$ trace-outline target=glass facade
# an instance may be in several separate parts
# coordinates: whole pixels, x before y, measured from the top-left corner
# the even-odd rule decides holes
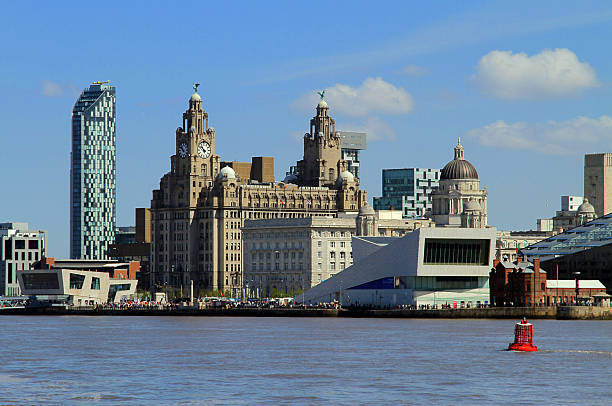
[[[72,136],[70,210],[71,214],[70,257],[76,259],[107,259],[107,247],[114,242],[116,219],[116,182],[115,87],[103,84],[94,84],[83,91],[73,108],[72,119]]]
[[[609,214],[549,238],[534,244],[521,250],[521,253],[525,255],[530,261],[533,258],[539,258],[556,257],[590,249],[591,248],[607,245],[612,243],[612,214]]]
[[[440,170],[427,168],[409,168],[405,169],[384,169],[382,175],[382,197],[375,197],[373,201],[374,210],[391,210],[389,209],[402,210],[403,218],[424,217],[426,212],[432,209],[430,194],[439,184]]]
[[[425,242],[424,264],[428,265],[439,264],[454,264],[459,265],[463,264],[476,265],[489,265],[490,240],[446,239],[435,239],[427,238]]]
[[[405,289],[434,291],[464,289],[489,288],[489,277],[459,276],[398,276],[396,277],[389,277],[376,280],[362,284],[348,289]]]

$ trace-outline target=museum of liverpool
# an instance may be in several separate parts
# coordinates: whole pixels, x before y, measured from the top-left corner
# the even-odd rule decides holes
[[[343,307],[356,306],[374,307],[423,306],[433,306],[470,307],[489,304],[489,274],[494,256],[496,229],[492,228],[421,228],[400,238],[386,237],[352,237],[354,264],[295,298],[298,303],[314,304],[338,301]]]

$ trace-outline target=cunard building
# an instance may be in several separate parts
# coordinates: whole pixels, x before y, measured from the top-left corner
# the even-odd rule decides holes
[[[356,214],[366,200],[366,192],[359,189],[359,182],[347,169],[347,165],[341,156],[341,138],[330,115],[327,103],[322,99],[316,108],[316,115],[311,119],[309,132],[305,134],[303,159],[297,162],[298,171],[283,182],[266,181],[262,168],[254,165],[250,172],[236,171],[230,166],[225,166],[215,149],[215,130],[209,126],[209,118],[202,105],[202,99],[196,90],[189,100],[189,107],[182,117],[182,124],[176,131],[176,152],[170,158],[170,171],[161,178],[159,190],[154,190],[151,205],[152,253],[151,261],[152,283],[164,286],[188,286],[192,279],[197,290],[226,290],[243,287],[243,248],[241,227],[246,219],[298,218],[317,216],[336,216],[340,213]]]

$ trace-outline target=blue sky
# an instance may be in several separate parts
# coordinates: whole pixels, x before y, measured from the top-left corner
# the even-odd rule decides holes
[[[118,225],[134,224],[134,207],[149,207],[152,191],[169,167],[169,157],[174,151],[174,133],[191,93],[191,84],[198,80],[205,108],[216,131],[216,150],[223,160],[249,161],[252,155],[274,156],[277,179],[303,154],[300,140],[314,112],[315,90],[325,89],[338,130],[368,130],[368,149],[362,153],[362,184],[370,198],[381,195],[381,169],[399,167],[441,167],[451,159],[457,137],[462,137],[466,156],[475,166],[489,192],[489,224],[508,230],[533,229],[537,217],[549,217],[560,207],[560,194],[582,195],[583,153],[612,151],[612,56],[609,51],[612,34],[612,6],[609,2],[515,1],[382,2],[373,8],[372,2],[182,2],[176,5],[165,2],[44,3],[23,1],[3,4],[0,19],[1,54],[0,63],[0,221],[28,221],[32,227],[48,230],[48,255],[68,257],[70,120],[71,109],[80,91],[93,81],[110,80],[117,88],[117,179]]]

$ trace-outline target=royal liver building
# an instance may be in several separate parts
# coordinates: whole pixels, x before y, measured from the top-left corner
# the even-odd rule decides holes
[[[224,165],[215,150],[215,130],[209,126],[209,118],[202,106],[202,97],[196,92],[189,98],[189,107],[182,117],[182,124],[176,131],[176,153],[170,157],[170,171],[161,178],[159,190],[154,190],[151,203],[152,239],[152,282],[158,285],[188,286],[192,279],[196,289],[207,290],[215,289],[224,290],[243,287],[243,248],[241,228],[245,219],[296,218],[314,216],[336,216],[339,212],[356,213],[366,202],[366,192],[359,189],[359,182],[346,168],[346,162],[341,157],[341,137],[335,130],[335,122],[329,114],[329,108],[323,99],[317,106],[315,117],[310,121],[310,131],[304,135],[304,158],[298,162],[298,173],[284,182],[275,182],[251,169],[251,175]]]

